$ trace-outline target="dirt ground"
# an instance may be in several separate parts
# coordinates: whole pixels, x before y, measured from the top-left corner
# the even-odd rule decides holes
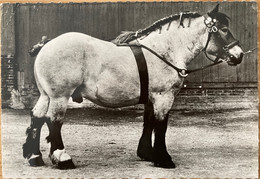
[[[177,167],[174,169],[155,168],[152,163],[140,160],[136,154],[137,144],[142,131],[142,110],[125,109],[123,110],[112,110],[88,108],[86,109],[72,109],[68,110],[65,123],[62,129],[63,137],[67,152],[71,155],[77,168],[72,170],[59,170],[53,167],[48,157],[49,147],[44,138],[49,134],[45,125],[42,130],[41,147],[44,159],[46,165],[42,167],[30,167],[22,156],[22,145],[25,141],[25,131],[30,122],[29,114],[29,110],[20,110],[2,109],[2,147],[3,177],[6,178],[51,178],[49,177],[62,178],[88,178],[93,177],[98,178],[102,177],[111,178],[156,178],[160,177],[171,178],[176,177],[199,178],[225,178],[258,178],[258,110],[252,110],[198,111],[171,111],[169,125],[166,138],[168,149]]]

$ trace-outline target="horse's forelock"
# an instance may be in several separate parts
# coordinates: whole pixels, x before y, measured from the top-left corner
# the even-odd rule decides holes
[[[229,24],[230,19],[231,21],[230,16],[229,18],[226,14],[218,12],[215,16],[216,20],[217,20],[222,24],[226,25],[227,27]]]

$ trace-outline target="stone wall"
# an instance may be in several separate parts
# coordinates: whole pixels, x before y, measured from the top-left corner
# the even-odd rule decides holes
[[[176,98],[175,104],[173,108],[176,109],[202,109],[200,110],[207,109],[224,109],[245,108],[251,108],[256,109],[258,106],[258,89],[256,88],[230,88],[208,89],[185,89],[184,87]]]
[[[2,105],[5,106],[9,103],[11,102],[9,101],[11,97],[11,92],[15,87],[15,83],[14,66],[14,57],[11,55],[7,56],[3,55],[1,57],[1,92]]]

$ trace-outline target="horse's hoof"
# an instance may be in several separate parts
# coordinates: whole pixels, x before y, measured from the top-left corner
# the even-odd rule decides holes
[[[31,157],[28,159],[28,161],[30,165],[31,166],[35,167],[40,166],[44,166],[45,164],[43,160],[42,161],[42,156],[40,155],[36,155]]]
[[[67,169],[75,169],[76,168],[71,158],[70,160],[59,162],[57,164],[57,168],[62,170]]]
[[[142,136],[139,142],[137,150],[137,156],[141,158],[142,160],[149,161],[153,161],[154,151],[153,147],[152,146],[150,140],[149,142],[150,138],[149,140]]]
[[[141,158],[142,160],[149,161],[153,161],[153,155],[154,157],[153,150],[154,149],[151,149],[146,151],[144,150],[137,150],[137,156]]]
[[[167,168],[176,168],[175,164],[171,161],[166,161],[168,162],[154,162],[154,164],[156,167]]]
[[[58,149],[54,151],[52,155],[50,154],[49,156],[53,164],[59,169],[72,169],[76,168],[70,156],[66,153],[65,149],[60,150]]]
[[[154,157],[154,161],[153,161],[155,166],[157,167],[166,168],[176,168],[176,167],[172,160],[170,154],[169,156],[168,152],[164,152],[166,153],[160,153],[160,155],[155,155]]]

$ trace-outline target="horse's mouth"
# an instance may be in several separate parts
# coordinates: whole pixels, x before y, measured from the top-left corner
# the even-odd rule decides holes
[[[236,66],[241,63],[241,59],[237,59],[233,56],[228,56],[223,60],[226,61],[229,66]]]
[[[230,66],[234,66],[238,65],[238,64],[234,62],[229,60],[228,62],[227,60],[227,64]]]

